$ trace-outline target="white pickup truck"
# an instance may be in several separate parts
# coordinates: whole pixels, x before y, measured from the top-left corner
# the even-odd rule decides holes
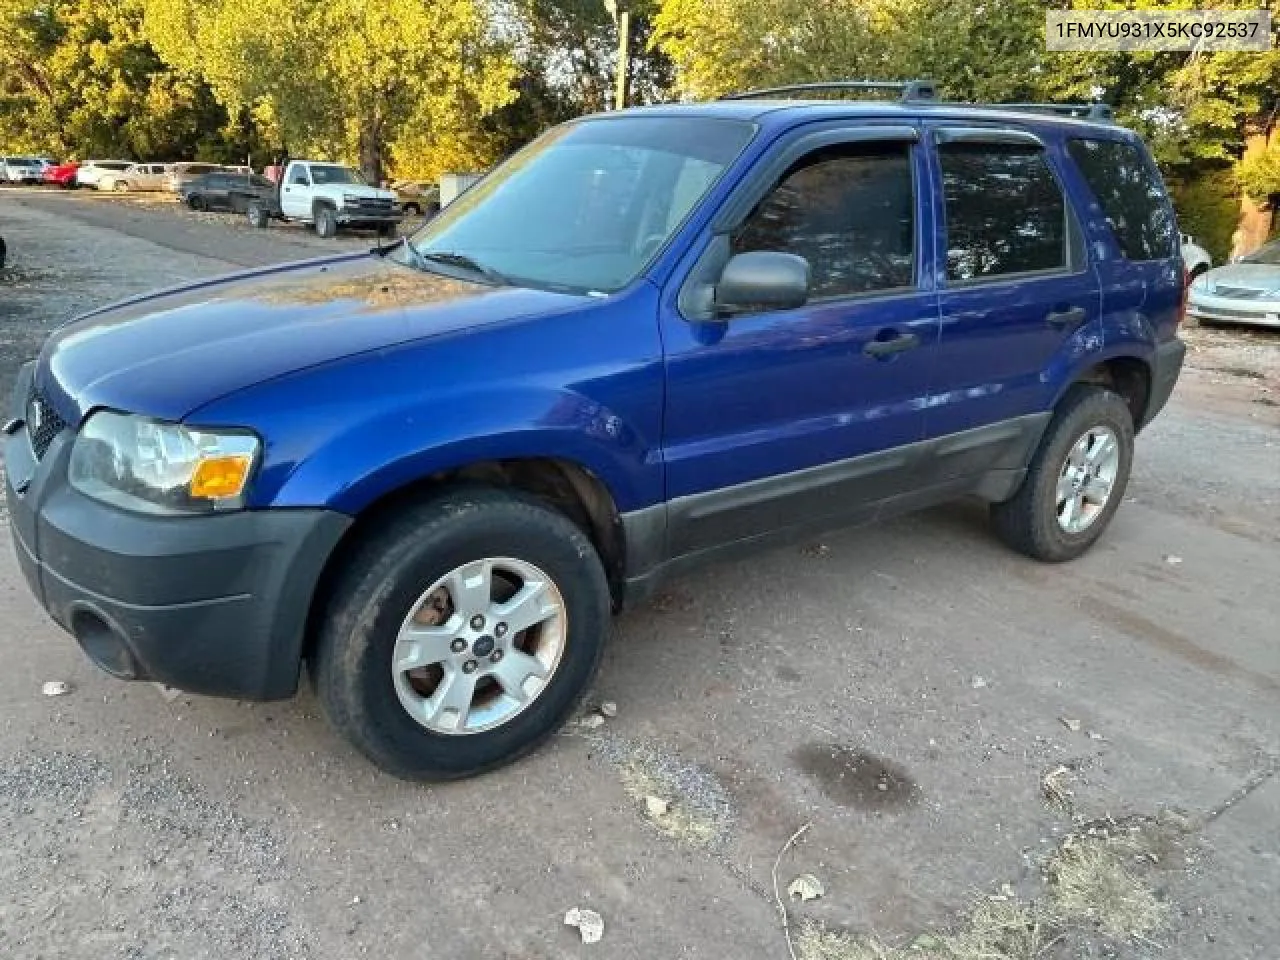
[[[307,160],[292,160],[286,166],[274,193],[270,196],[251,199],[247,207],[248,218],[254,226],[265,227],[272,218],[313,224],[318,236],[331,237],[343,226],[377,229],[382,236],[393,235],[402,215],[394,193],[369,185],[359,171],[336,163]]]

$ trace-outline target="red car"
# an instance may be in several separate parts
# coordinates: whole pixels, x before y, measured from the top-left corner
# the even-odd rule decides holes
[[[43,171],[42,179],[45,184],[60,186],[68,189],[76,187],[75,175],[79,167],[79,163],[71,162],[49,165]]]

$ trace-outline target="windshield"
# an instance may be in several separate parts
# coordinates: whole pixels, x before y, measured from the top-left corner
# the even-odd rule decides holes
[[[1280,239],[1266,244],[1257,250],[1241,258],[1242,262],[1253,263],[1258,263],[1270,265],[1280,265]]]
[[[359,172],[353,169],[336,165],[323,165],[311,164],[310,169],[313,184],[366,184],[366,180]]]
[[[418,252],[463,255],[517,284],[590,292],[612,292],[625,286],[649,264],[754,134],[753,124],[712,118],[630,116],[582,121],[553,128],[463,194],[412,238]]]

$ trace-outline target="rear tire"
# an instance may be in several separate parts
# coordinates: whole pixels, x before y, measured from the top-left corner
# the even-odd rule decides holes
[[[330,598],[319,619],[320,632],[308,665],[318,697],[332,725],[381,769],[407,780],[446,780],[475,775],[523,756],[553,734],[573,712],[598,669],[609,624],[610,593],[601,561],[587,536],[564,515],[530,498],[494,489],[469,486],[408,508],[368,534],[327,591]],[[555,659],[541,680],[523,672],[535,658],[551,659],[542,643],[550,636]],[[538,579],[504,582],[503,564],[537,572]],[[458,714],[444,706],[445,694],[457,688],[466,707]],[[406,632],[427,631],[441,639],[405,640]],[[507,699],[512,672],[524,697]],[[518,627],[522,609],[536,626]],[[517,590],[498,597],[496,606],[484,606],[504,588]],[[406,658],[431,667],[403,669]],[[532,599],[514,607],[526,587]],[[494,655],[506,643],[511,650]]]
[[[1112,391],[1100,386],[1081,384],[1072,387],[1060,402],[1036,452],[1021,486],[1011,499],[991,506],[991,518],[996,532],[1006,544],[1025,555],[1046,562],[1063,562],[1080,556],[1102,535],[1122,500],[1133,462],[1134,426],[1128,402]],[[1109,442],[1114,442],[1114,459],[1106,447]]]
[[[266,209],[261,203],[252,201],[247,205],[246,214],[248,221],[252,227],[259,229],[263,229],[267,227],[269,223],[269,215]]]
[[[336,235],[338,226],[335,210],[326,206],[321,206],[314,210],[314,223],[315,233],[322,238],[330,238]]]

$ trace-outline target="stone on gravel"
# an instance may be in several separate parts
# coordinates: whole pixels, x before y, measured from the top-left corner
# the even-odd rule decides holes
[[[611,701],[606,701],[601,704],[599,710],[600,714],[607,718],[611,719],[617,716],[618,711],[617,704]]]
[[[797,900],[804,902],[820,898],[824,895],[825,891],[823,884],[815,875],[806,873],[798,876],[792,881],[788,888],[788,895],[792,901]]]
[[[586,908],[574,907],[567,911],[563,924],[577,928],[584,944],[590,944],[598,942],[602,939],[604,928],[604,922],[602,916],[596,911]]]
[[[47,697],[52,697],[61,696],[70,693],[72,688],[68,682],[64,681],[46,681],[42,687],[42,694]]]

